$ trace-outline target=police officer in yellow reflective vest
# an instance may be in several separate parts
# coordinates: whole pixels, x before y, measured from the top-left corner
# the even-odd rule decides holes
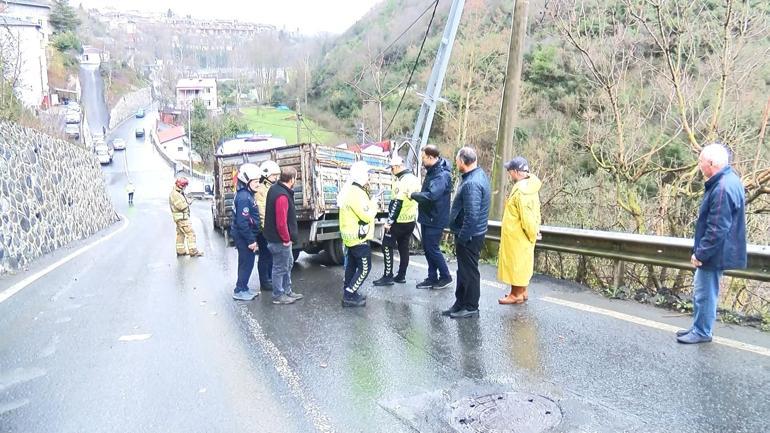
[[[187,178],[181,177],[175,181],[175,185],[169,197],[169,203],[173,219],[176,225],[176,250],[177,256],[189,255],[195,257],[203,256],[203,252],[198,250],[196,246],[196,238],[190,220],[190,203],[187,199],[184,193],[184,189],[188,186],[189,182]]]
[[[349,176],[351,181],[346,184],[340,194],[339,222],[341,235],[343,242],[347,248],[347,263],[344,280],[342,307],[363,307],[366,303],[366,298],[360,294],[359,290],[368,276],[371,266],[371,250],[368,242],[373,238],[375,217],[378,209],[376,198],[372,199],[366,187],[369,182],[369,165],[363,161],[358,161],[351,165]]]
[[[410,198],[411,194],[421,190],[420,180],[409,170],[405,168],[403,159],[399,155],[394,155],[390,162],[391,172],[396,178],[388,211],[388,218],[382,245],[384,260],[384,276],[372,283],[376,286],[391,286],[394,282],[401,283],[406,283],[406,273],[409,262],[409,247],[410,239],[415,227],[418,207],[417,202]],[[397,246],[400,259],[398,272],[394,278],[393,272],[394,250]]]

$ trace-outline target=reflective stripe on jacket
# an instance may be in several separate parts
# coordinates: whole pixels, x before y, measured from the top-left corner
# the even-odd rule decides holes
[[[173,219],[175,222],[177,221],[189,219],[190,215],[189,203],[186,198],[182,189],[174,185],[174,188],[170,194],[169,199],[169,203]]]

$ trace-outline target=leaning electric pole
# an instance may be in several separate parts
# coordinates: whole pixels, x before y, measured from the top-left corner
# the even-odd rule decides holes
[[[520,83],[522,70],[524,42],[526,36],[528,0],[515,0],[513,21],[502,104],[493,167],[493,181],[492,188],[494,192],[491,218],[502,219],[507,194],[505,194],[508,175],[502,164],[511,159],[514,155],[513,143],[514,129],[518,113],[520,94]]]

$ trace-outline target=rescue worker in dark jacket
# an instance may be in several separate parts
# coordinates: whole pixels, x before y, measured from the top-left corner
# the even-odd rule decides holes
[[[241,166],[237,175],[238,183],[238,189],[233,202],[233,219],[231,227],[231,234],[238,252],[238,276],[233,296],[234,300],[248,301],[253,300],[260,293],[256,291],[251,291],[248,286],[249,279],[253,271],[255,260],[255,254],[257,250],[257,236],[260,231],[260,214],[254,199],[254,194],[259,184],[260,172],[258,165],[248,163]]]
[[[440,249],[440,242],[449,219],[451,187],[451,176],[449,164],[440,156],[439,149],[434,145],[427,145],[422,151],[421,157],[423,166],[427,169],[421,192],[412,193],[410,197],[418,203],[418,217],[417,221],[421,226],[422,242],[428,267],[428,277],[422,282],[416,285],[418,289],[441,289],[449,287],[453,281],[445,259]]]
[[[720,280],[725,270],[747,268],[747,256],[745,210],[745,189],[739,177],[729,165],[729,153],[726,147],[718,142],[704,147],[699,155],[698,166],[706,181],[704,194],[695,229],[693,252],[691,258],[691,264],[696,268],[693,280],[693,323],[691,327],[677,332],[677,342],[685,344],[705,343],[712,341],[713,328],[716,318]]]

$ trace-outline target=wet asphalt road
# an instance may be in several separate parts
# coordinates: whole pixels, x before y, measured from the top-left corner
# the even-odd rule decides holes
[[[535,278],[528,305],[502,308],[495,301],[503,292],[487,283],[482,289],[481,318],[459,321],[438,316],[453,300],[453,291],[419,291],[412,286],[424,278],[423,257],[414,257],[407,284],[384,288],[367,287],[369,302],[365,309],[343,310],[340,305],[342,268],[328,265],[324,256],[302,255],[293,273],[295,289],[307,298],[289,306],[272,306],[268,293],[249,303],[238,303],[229,298],[235,280],[236,254],[212,228],[208,201],[194,203],[193,224],[206,257],[177,259],[174,252],[174,227],[166,205],[173,174],[148,143],[133,137],[134,127],[151,124],[150,118],[129,120],[113,134],[125,138],[129,149],[116,152],[114,162],[103,169],[116,207],[125,219],[99,235],[118,234],[49,273],[0,304],[0,432],[431,432],[478,431],[473,410],[454,403],[468,397],[518,391],[549,398],[559,405],[562,417],[553,431],[724,432],[767,432],[770,412],[770,357],[718,344],[678,346],[671,333],[554,303],[548,299],[561,299],[683,327],[690,319],[634,303],[605,300],[569,283],[543,277]],[[718,335],[769,348],[770,337],[753,330],[718,326]],[[25,274],[0,280],[0,291],[78,248],[86,242],[44,258]],[[136,184],[135,207],[127,207],[124,189],[127,171]],[[514,419],[529,418],[530,407],[523,402],[505,410]],[[494,282],[494,269],[483,266],[484,279]],[[461,425],[456,414],[463,409],[472,414]],[[370,282],[383,271],[377,258]],[[139,341],[119,341],[131,335]]]
[[[104,91],[104,86],[103,79],[99,71],[99,66],[91,64],[81,64],[79,74],[82,92],[81,93],[81,104],[84,108],[88,117],[88,126],[92,133],[102,134],[102,127],[107,128],[109,124],[109,112],[106,105]]]

